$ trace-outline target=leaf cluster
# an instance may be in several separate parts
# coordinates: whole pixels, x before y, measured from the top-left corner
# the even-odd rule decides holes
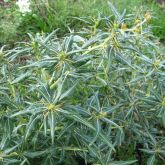
[[[147,21],[145,17],[138,23],[132,25],[128,24],[135,21],[133,15],[125,16],[125,10],[121,15],[109,2],[109,5],[114,13],[113,18],[99,16],[94,19],[79,19],[85,22],[87,27],[78,32],[69,31],[71,32],[62,38],[56,37],[57,30],[48,35],[42,34],[37,34],[33,36],[29,34],[30,42],[21,43],[15,48],[11,50],[5,50],[5,47],[1,48],[0,55],[1,62],[0,65],[0,152],[0,161],[4,164],[34,164],[39,161],[42,165],[53,164],[77,164],[77,158],[83,158],[86,163],[108,165],[135,164],[137,160],[118,160],[117,153],[121,148],[131,144],[134,148],[140,143],[142,147],[138,149],[142,153],[146,153],[147,157],[146,164],[153,165],[156,160],[164,160],[165,158],[165,91],[165,60],[164,56],[148,28],[149,27],[145,25]],[[103,29],[99,28],[99,22],[103,22],[107,27]]]

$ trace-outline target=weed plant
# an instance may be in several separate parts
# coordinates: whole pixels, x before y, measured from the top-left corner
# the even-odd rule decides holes
[[[86,27],[77,32],[70,31],[66,36],[59,38],[56,36],[57,30],[48,35],[42,33],[35,36],[29,34],[30,42],[23,42],[11,50],[7,50],[2,46],[0,56],[1,61],[0,66],[0,157],[1,164],[25,164],[60,165],[82,164],[80,160],[84,160],[84,164],[107,165],[120,165],[135,164],[140,161],[148,165],[152,165],[165,160],[165,56],[162,52],[157,42],[150,32],[147,22],[151,19],[150,13],[146,13],[145,16],[141,15],[138,19],[133,15],[125,15],[125,11],[121,14],[109,3],[114,15],[110,17],[100,16],[92,20],[87,18],[86,19],[76,18],[85,22]],[[120,156],[121,152],[125,154],[129,147],[136,155],[129,158]],[[100,21],[106,25],[104,29],[100,28]],[[139,155],[145,155],[144,159]]]
[[[125,9],[127,9],[127,12],[130,13],[136,13],[140,12],[142,13],[146,11],[147,10],[149,10],[153,12],[154,17],[150,22],[153,28],[152,29],[153,34],[158,37],[163,42],[165,42],[165,5],[160,6],[158,2],[157,4],[158,0],[152,0],[126,0],[122,1],[118,0],[112,0],[116,7],[117,6],[122,12]]]

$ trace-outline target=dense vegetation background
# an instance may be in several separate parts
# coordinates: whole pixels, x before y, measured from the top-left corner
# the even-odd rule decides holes
[[[35,4],[31,6],[33,6],[33,12],[28,14],[22,18],[20,18],[20,14],[14,9],[19,8],[15,5],[15,1],[11,0],[7,0],[1,3],[0,8],[0,43],[3,44],[7,42],[14,42],[15,38],[22,40],[27,34],[27,32],[34,33],[41,31],[46,32],[50,32],[55,29],[60,28],[59,33],[57,34],[61,35],[65,34],[69,31],[68,27],[76,30],[80,27],[82,27],[82,22],[77,20],[72,17],[96,17],[100,13],[107,15],[111,15],[112,13],[107,5],[107,1],[99,0],[57,0],[55,1],[49,0],[49,9],[43,4],[44,0],[38,1],[40,0],[33,0]],[[119,0],[112,0],[113,4],[117,7],[119,11],[123,11],[125,8],[127,13],[134,13],[138,14],[138,12],[143,13],[147,10],[152,11],[154,17],[151,21],[151,25],[153,26],[153,33],[160,38],[163,43],[165,39],[165,9],[163,3],[162,5],[158,3],[154,0],[123,0],[125,1]]]

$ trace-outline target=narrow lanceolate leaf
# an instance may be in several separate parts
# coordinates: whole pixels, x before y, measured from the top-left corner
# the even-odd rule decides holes
[[[104,117],[103,120],[104,120],[108,123],[115,126],[116,128],[120,129],[121,132],[122,130],[122,128],[114,122],[113,121],[109,119]]]
[[[111,143],[110,139],[107,139],[107,137],[101,133],[100,134],[101,139],[102,137],[103,142],[104,142],[115,152],[116,151],[114,147],[114,144]]]
[[[99,82],[100,80],[100,82],[103,86],[107,86],[107,84],[106,80],[103,79],[97,76],[96,78]]]
[[[8,154],[12,152],[16,149],[17,149],[17,147],[21,144],[18,144],[13,147],[9,148],[8,148],[3,152],[6,154]]]
[[[45,154],[47,151],[34,151],[36,152],[32,151],[31,152],[29,151],[25,152],[24,151],[23,155],[29,158],[34,158],[39,157]]]
[[[47,102],[51,102],[51,98],[52,99],[50,94],[49,89],[47,85],[48,84],[45,84],[40,81],[39,80],[40,85],[38,89],[37,87],[36,89],[39,93]]]
[[[26,49],[19,50],[15,50],[15,52],[13,53],[11,52],[7,55],[8,59],[10,62],[14,60],[18,57],[26,54],[30,52],[31,50],[31,48],[24,48]]]
[[[45,59],[35,62],[31,63],[31,64],[20,67],[20,69],[24,69],[28,68],[32,69],[30,68],[36,68],[34,67],[41,68],[51,66],[57,63],[57,59],[55,58],[45,58]]]
[[[93,55],[83,55],[76,57],[76,62],[80,62],[87,61],[91,59],[93,59],[91,58],[95,56]]]
[[[52,141],[52,144],[54,144],[55,132],[55,126],[56,128],[55,123],[55,113],[53,111],[49,113],[48,116],[48,120],[50,128],[50,132]]]
[[[56,103],[54,102],[58,102],[57,101],[60,97],[62,93],[63,83],[64,83],[61,77],[58,79],[57,86],[57,92],[56,97],[55,97],[53,102]]]
[[[56,33],[59,29],[54,30],[52,33],[51,33],[45,38],[43,43],[45,44],[53,38]]]
[[[43,118],[44,131],[44,135],[46,136],[47,132],[47,117],[46,114]]]
[[[30,114],[34,114],[34,110],[32,109],[30,110],[22,110],[21,112],[21,110],[15,113],[10,116],[12,118],[19,115]]]
[[[35,126],[36,123],[41,116],[40,115],[33,117],[34,116],[31,117],[29,123],[28,123],[25,136],[24,137],[26,141],[27,139],[30,135],[31,135],[33,130],[34,130]]]
[[[65,37],[64,43],[65,51],[68,52],[71,48],[73,41],[73,36],[72,35],[70,36],[66,38]]]
[[[88,152],[88,150],[84,148],[80,148],[72,147],[66,147],[68,146],[61,148],[60,147],[56,149],[62,150],[71,151],[79,151]]]
[[[69,96],[69,94],[73,91],[77,84],[77,82],[75,82],[75,83],[72,87],[62,94],[61,95],[59,99],[60,100],[64,99],[65,97]]]
[[[11,82],[11,84],[19,83],[20,82],[26,79],[30,76],[32,76],[32,73],[31,72],[27,72],[23,74],[22,74]]]
[[[154,165],[155,163],[155,155],[152,155],[147,161],[147,165]]]
[[[114,6],[109,0],[108,3],[108,4],[110,8],[114,14],[116,16],[117,16],[118,19],[120,16],[120,14]]]
[[[99,136],[99,134],[101,130],[100,122],[99,119],[97,119],[96,124],[96,134],[92,141],[89,145],[90,146],[96,141]]]
[[[69,116],[72,118],[78,122],[79,122],[86,126],[95,131],[96,130],[94,126],[90,123],[81,117],[76,115],[71,115],[73,116]]]
[[[132,165],[130,164],[134,165],[137,161],[138,160],[131,160],[129,161],[114,161],[109,164],[112,165]]]

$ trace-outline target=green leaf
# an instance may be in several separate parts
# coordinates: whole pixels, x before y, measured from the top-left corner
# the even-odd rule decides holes
[[[97,118],[96,125],[96,135],[92,141],[93,142],[90,142],[89,146],[90,146],[96,141],[99,136],[101,129],[100,122]]]
[[[89,128],[95,131],[96,130],[92,124],[85,120],[81,117],[76,115],[71,115],[73,116],[69,116],[78,122],[82,123],[83,124]]]
[[[73,90],[76,86],[77,84],[76,82],[72,87],[62,94],[61,95],[59,99],[59,101],[63,99],[68,96],[69,96],[69,95]]]
[[[32,151],[34,152],[27,151],[26,153],[26,151],[22,154],[25,156],[29,158],[34,158],[42,156],[46,153],[48,152],[46,151]]]
[[[35,125],[38,120],[38,118],[39,120],[41,116],[39,115],[35,117],[33,116],[31,116],[29,123],[27,125],[26,132],[24,136],[25,140],[27,140],[27,139],[30,135],[31,133],[32,135],[32,131],[35,127]]]
[[[55,117],[55,113],[53,111],[49,113],[48,116],[48,120],[50,128],[50,132],[52,141],[52,144],[54,144],[55,132],[55,123],[56,125]]]
[[[155,161],[155,155],[151,156],[147,161],[147,165],[154,165]]]
[[[128,165],[133,164],[137,162],[137,160],[131,160],[129,161],[114,161],[111,163],[109,164],[112,165]]]

